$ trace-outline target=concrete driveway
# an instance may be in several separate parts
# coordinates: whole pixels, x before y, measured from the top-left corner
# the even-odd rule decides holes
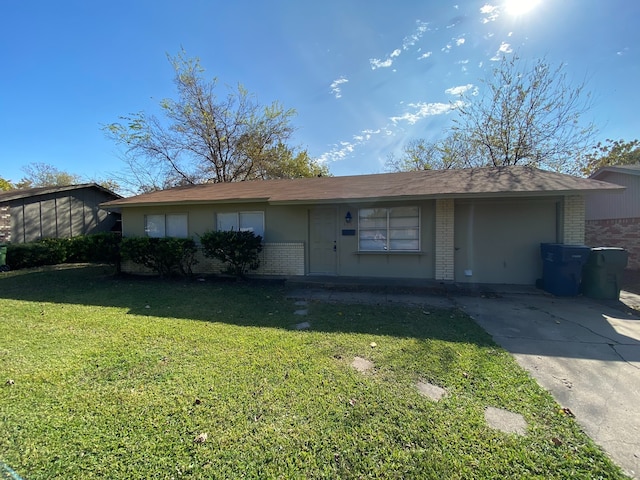
[[[598,444],[633,478],[640,478],[640,318],[631,314],[624,304],[606,305],[584,298],[560,298],[533,292],[529,294],[519,293],[505,293],[496,298],[488,298],[473,296],[456,296],[453,301],[472,317],[503,347],[513,354],[518,363],[552,394],[559,404],[570,409],[587,434]],[[640,297],[623,292],[621,298],[627,305],[637,307],[640,303]]]

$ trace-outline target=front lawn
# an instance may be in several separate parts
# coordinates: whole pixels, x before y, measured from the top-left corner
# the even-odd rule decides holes
[[[413,307],[310,304],[305,318],[294,314],[299,307],[286,298],[283,286],[112,277],[102,266],[43,271],[18,271],[0,275],[0,460],[28,479],[239,478],[623,478],[621,473],[565,413],[484,331],[460,311]],[[483,410],[490,405],[522,414],[528,423],[527,435],[507,434],[487,426]],[[415,385],[420,380],[445,388],[448,394],[437,402],[421,395]],[[362,374],[350,365],[356,355],[374,362],[374,370]],[[295,323],[310,322],[311,330],[294,330]]]

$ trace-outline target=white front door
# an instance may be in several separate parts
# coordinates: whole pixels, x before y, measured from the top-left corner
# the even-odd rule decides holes
[[[316,208],[309,211],[309,274],[316,274],[335,275],[337,272],[337,226],[336,222],[337,214],[335,208]]]

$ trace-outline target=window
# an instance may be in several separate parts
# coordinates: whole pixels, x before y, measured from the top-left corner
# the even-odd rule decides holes
[[[169,237],[186,238],[188,235],[187,218],[187,214],[154,214],[145,216],[145,233],[150,237],[160,238],[163,237]]]
[[[248,231],[253,232],[256,236],[260,236],[264,238],[264,212],[234,212],[232,213],[217,213],[217,229],[222,231],[231,230]]]
[[[359,251],[420,251],[420,208],[413,206],[406,207],[359,209]]]

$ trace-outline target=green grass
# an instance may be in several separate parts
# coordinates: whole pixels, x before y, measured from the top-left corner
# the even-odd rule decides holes
[[[172,281],[113,277],[101,266],[61,270],[12,272],[0,275],[0,459],[27,479],[160,478],[622,478],[621,472],[559,407],[484,331],[460,311],[402,307],[310,304],[308,317],[296,316],[294,301],[286,299],[284,288],[276,285]],[[482,412],[489,405],[523,414],[529,425],[526,437],[503,433],[487,427]],[[449,394],[437,403],[420,395],[414,384],[422,379],[446,388]],[[356,355],[375,362],[375,372],[362,375],[349,365]],[[310,331],[294,331],[291,326],[303,320],[313,324]],[[209,436],[202,444],[193,441],[202,432]]]

